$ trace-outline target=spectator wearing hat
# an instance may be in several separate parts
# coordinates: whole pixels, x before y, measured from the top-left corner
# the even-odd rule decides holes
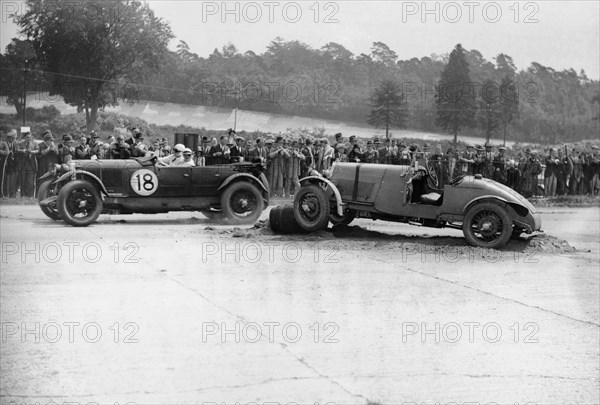
[[[17,157],[16,155],[18,147],[16,140],[17,132],[13,129],[6,134],[6,141],[0,142],[0,155],[2,158],[2,176],[1,183],[2,196],[12,198],[16,197],[16,191],[17,193],[19,175]]]
[[[346,154],[349,156],[352,152],[354,149],[354,145],[358,145],[358,140],[356,136],[355,135],[351,135],[349,138],[349,144],[350,144],[348,148],[346,148]],[[360,145],[359,147],[359,153],[360,151]]]
[[[329,140],[326,138],[322,138],[320,142],[321,145],[317,159],[317,170],[321,173],[326,170],[329,170],[333,161],[335,150],[329,144]]]
[[[58,156],[59,164],[66,164],[70,162],[73,158],[75,154],[75,150],[74,141],[72,136],[68,134],[62,136],[62,142],[58,144]]]
[[[362,161],[366,163],[378,163],[379,161],[379,157],[377,149],[374,148],[374,142],[370,140],[368,141],[367,142],[366,149],[362,156]]]
[[[542,170],[542,166],[535,152],[530,151],[529,156],[524,164],[524,168],[522,174],[522,184],[521,193],[526,197],[532,197],[538,193],[538,176]]]
[[[498,149],[498,153],[494,156],[493,161],[493,166],[494,170],[493,172],[492,179],[502,184],[506,184],[507,179],[506,178],[506,169],[507,171],[506,162],[509,160],[506,156],[506,147],[500,146]]]
[[[39,151],[30,132],[25,132],[23,135],[23,140],[17,145],[17,154],[19,162],[21,197],[34,197],[35,192],[36,178],[38,167],[37,157]]]
[[[380,163],[387,164],[392,164],[395,158],[395,154],[393,149],[391,145],[391,140],[387,137],[384,141],[384,147],[380,148],[378,152],[379,154],[379,159]]]
[[[444,177],[447,183],[454,178],[455,175],[457,174],[456,165],[458,161],[458,155],[455,150],[451,145],[447,150],[444,156],[443,166],[444,168]]]
[[[342,133],[340,132],[341,133],[337,133],[333,136],[335,137],[335,142],[333,146],[333,149],[336,149],[338,144],[343,143],[344,143],[344,139]]]
[[[284,191],[285,161],[290,155],[286,148],[284,148],[284,138],[278,135],[270,151],[269,156],[271,160],[271,171],[269,172],[270,178],[268,178],[269,183],[271,186],[271,192],[274,197],[283,195]]]
[[[285,160],[285,171],[284,198],[291,198],[300,188],[300,184],[299,180],[301,173],[302,163],[307,158],[301,153],[298,142],[295,140],[291,142],[291,147],[289,151],[289,155]]]
[[[506,185],[516,191],[519,191],[521,186],[521,177],[522,173],[517,163],[513,160],[508,160],[506,163]]]
[[[109,147],[109,153],[110,159],[128,159],[131,157],[131,153],[130,149],[129,144],[125,142],[123,135],[119,134],[116,137],[115,143]]]
[[[482,153],[483,157],[482,158],[482,165],[481,172],[484,177],[492,179],[494,175],[494,154],[492,150],[492,145],[487,141],[484,147],[486,149]]]
[[[212,159],[212,164],[229,164],[230,149],[227,145],[228,137],[224,135],[220,136],[219,144],[210,148],[210,155]]]
[[[556,155],[554,148],[550,148],[548,156],[545,157],[544,162],[545,166],[544,173],[544,193],[546,197],[556,197],[557,176],[557,172],[558,166],[559,161]]]
[[[74,159],[79,160],[87,160],[91,159],[91,150],[89,146],[88,145],[88,141],[85,135],[81,134],[78,140],[79,142],[74,151]]]
[[[148,149],[147,145],[144,142],[144,138],[142,133],[140,132],[139,132],[134,135],[134,144],[130,146],[131,156],[132,157],[143,157],[147,155]]]
[[[304,144],[300,150],[305,158],[301,163],[301,177],[305,177],[309,175],[311,171],[315,169],[315,156],[313,144],[314,143],[311,138],[307,138],[304,142]]]
[[[465,150],[460,155],[458,159],[459,165],[458,169],[459,173],[464,175],[469,174],[473,174],[473,169],[472,167],[475,163],[475,153],[474,149],[475,149],[473,144],[467,144]]]
[[[594,144],[592,147],[592,151],[588,157],[591,176],[590,185],[590,193],[594,196],[600,194],[600,148]]]
[[[90,150],[90,159],[100,159],[104,158],[102,150],[103,144],[100,140],[99,136],[95,131],[91,131],[88,145]]]
[[[45,130],[43,133],[43,141],[38,146],[38,156],[39,160],[38,165],[38,178],[54,167],[54,165],[58,163],[58,148],[54,141],[54,137],[50,130]]]
[[[410,166],[412,163],[412,158],[410,152],[407,147],[406,143],[403,141],[401,141],[398,146],[398,164],[401,165],[405,165]]]
[[[206,135],[201,138],[201,144],[198,146],[196,154],[196,166],[207,166],[211,164],[210,151],[211,147],[209,139]]]
[[[485,157],[485,148],[481,145],[477,144],[475,147],[475,151],[474,159],[473,157],[474,162],[472,165],[472,173],[470,174],[479,174],[484,175]]]
[[[566,184],[568,175],[572,171],[572,167],[569,168],[569,161],[563,152],[563,149],[557,147],[557,158],[558,162],[556,166],[556,178],[557,182],[556,189],[556,195],[565,195],[567,190]]]
[[[347,160],[350,162],[359,163],[363,161],[363,154],[360,147],[361,146],[356,143],[352,145],[351,146],[352,149],[348,155]]]

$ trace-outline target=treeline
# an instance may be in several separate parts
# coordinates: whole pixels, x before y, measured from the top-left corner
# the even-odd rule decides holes
[[[251,51],[240,53],[231,42],[204,58],[191,52],[187,44],[181,41],[159,73],[152,77],[148,86],[140,86],[140,99],[189,104],[208,105],[259,111],[366,123],[370,111],[369,95],[383,80],[394,80],[400,84],[409,106],[408,128],[427,131],[441,131],[435,125],[436,111],[435,96],[441,73],[448,62],[448,55],[433,55],[419,59],[399,60],[397,54],[384,43],[374,42],[370,54],[355,55],[342,45],[331,42],[316,50],[299,41],[286,41],[277,37],[261,55]],[[519,118],[512,122],[508,131],[507,139],[529,142],[546,142],[553,143],[596,138],[598,131],[598,105],[599,83],[572,69],[559,71],[534,62],[527,69],[518,72],[510,56],[500,53],[493,61],[487,61],[478,50],[465,51],[470,71],[471,84],[475,97],[481,97],[481,91],[489,92],[490,81],[498,86],[507,75],[513,78],[519,98]],[[475,127],[461,131],[461,135],[483,136],[483,128]]]

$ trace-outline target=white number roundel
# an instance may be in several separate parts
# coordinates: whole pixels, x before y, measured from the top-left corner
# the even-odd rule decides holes
[[[130,180],[131,187],[136,194],[143,196],[148,196],[152,194],[157,190],[158,186],[158,179],[156,175],[153,171],[146,169],[141,169],[134,172]]]

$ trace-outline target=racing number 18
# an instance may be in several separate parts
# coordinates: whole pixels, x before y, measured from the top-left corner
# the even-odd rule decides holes
[[[143,177],[141,173],[138,173],[134,176],[137,180],[137,190],[139,191],[143,190],[148,191],[152,191],[155,187],[152,175],[148,173],[143,174]]]
[[[143,196],[148,196],[152,194],[157,190],[158,186],[158,179],[155,173],[150,170],[146,169],[140,169],[133,173],[130,179],[130,183],[133,190],[136,194]]]

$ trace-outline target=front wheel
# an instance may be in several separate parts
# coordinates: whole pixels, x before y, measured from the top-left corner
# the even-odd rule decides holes
[[[311,232],[323,229],[327,224],[330,215],[329,202],[325,193],[318,185],[310,184],[300,189],[297,193],[294,200],[294,216],[300,227],[306,231]]]
[[[102,199],[99,192],[96,187],[89,182],[82,180],[75,180],[67,183],[61,189],[58,194],[57,207],[61,217],[64,221],[73,226],[80,227],[87,226],[95,222],[102,211],[103,205]]]
[[[42,181],[38,188],[37,195],[38,203],[41,203],[44,199],[54,196],[54,187],[52,187],[53,179]],[[57,221],[61,219],[60,214],[56,208],[46,205],[42,205],[40,204],[40,208],[45,215],[51,219]]]
[[[252,183],[245,181],[238,181],[229,186],[223,193],[221,197],[221,206],[223,213],[228,220],[235,224],[245,224],[254,223],[260,216],[264,208],[264,202],[260,190]]]
[[[512,221],[510,217],[504,209],[498,205],[493,203],[481,203],[474,206],[467,211],[463,224],[463,232],[465,237],[470,244],[474,246],[488,248],[499,248],[505,245],[512,235]]]

